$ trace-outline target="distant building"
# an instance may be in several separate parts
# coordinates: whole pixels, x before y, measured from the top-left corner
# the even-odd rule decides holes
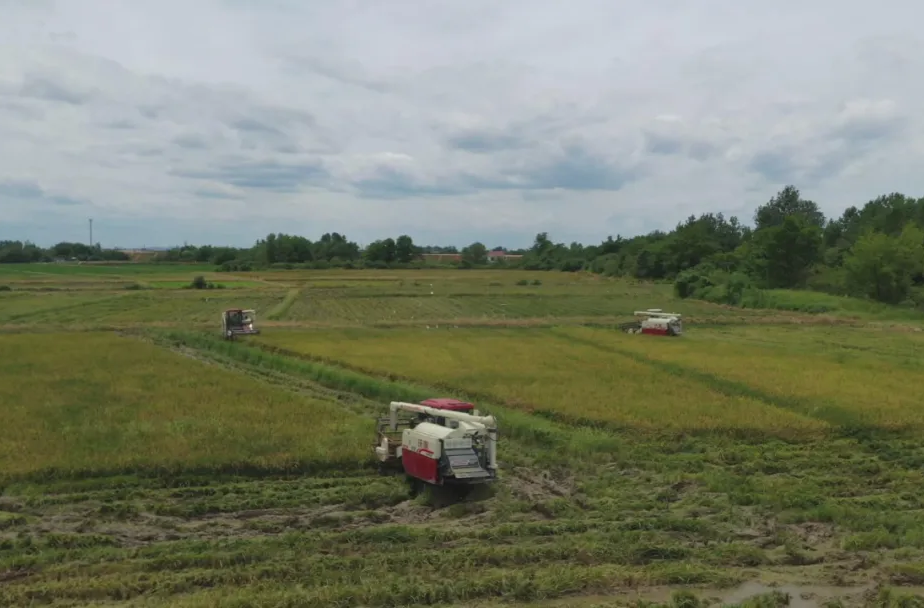
[[[426,261],[439,263],[452,262],[458,262],[462,261],[462,255],[458,253],[426,253],[421,256]],[[510,254],[502,250],[496,250],[487,253],[487,261],[490,263],[495,263],[501,260],[509,261],[518,260],[524,256],[520,255]]]
[[[496,250],[490,251],[487,255],[488,261],[492,263],[496,262],[500,260],[508,261],[517,260],[524,256],[521,255],[510,254],[503,250]]]
[[[425,253],[421,256],[425,261],[432,262],[444,262],[461,261],[462,258],[461,254],[441,253]]]
[[[159,254],[162,250],[160,249],[119,249],[119,251],[126,254],[134,262],[149,262]]]

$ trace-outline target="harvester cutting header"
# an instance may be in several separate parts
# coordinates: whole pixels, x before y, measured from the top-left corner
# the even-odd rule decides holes
[[[682,322],[680,313],[666,313],[659,309],[650,309],[643,311],[635,311],[634,315],[638,317],[645,317],[643,319],[621,324],[619,328],[627,333],[634,334],[642,334],[668,336],[680,336],[683,332]]]
[[[383,468],[397,468],[414,480],[432,485],[472,486],[492,482],[497,476],[497,424],[494,416],[481,416],[471,403],[445,398],[433,398],[419,403],[391,402],[389,416],[379,419],[374,453]]]

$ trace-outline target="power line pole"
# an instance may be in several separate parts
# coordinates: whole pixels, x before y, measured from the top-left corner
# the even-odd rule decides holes
[[[89,218],[89,245],[92,249],[93,245],[93,219]]]

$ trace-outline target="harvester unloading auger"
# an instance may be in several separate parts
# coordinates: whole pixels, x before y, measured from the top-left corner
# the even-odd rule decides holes
[[[497,424],[494,416],[481,416],[472,404],[452,399],[434,398],[419,403],[391,402],[389,416],[378,419],[377,439],[373,449],[382,469],[400,469],[419,486],[421,482],[433,486],[451,486],[469,488],[495,481],[497,473]]]
[[[618,326],[620,330],[632,334],[642,334],[668,336],[680,336],[683,332],[682,322],[680,313],[666,313],[659,309],[649,309],[644,311],[635,311],[634,315],[645,318],[638,320],[621,324]]]

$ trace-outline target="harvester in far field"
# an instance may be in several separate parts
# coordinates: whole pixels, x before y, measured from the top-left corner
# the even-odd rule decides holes
[[[419,488],[425,484],[432,486],[454,486],[463,490],[495,481],[497,473],[497,425],[494,416],[481,416],[472,404],[452,399],[434,398],[419,403],[391,402],[389,416],[378,419],[376,439],[373,449],[382,470],[393,469],[403,472]]]
[[[255,327],[256,312],[251,309],[229,309],[222,312],[221,320],[222,322],[222,333],[226,340],[233,340],[236,336],[243,335],[257,335],[261,331]]]
[[[631,322],[620,324],[618,328],[627,333],[634,334],[643,334],[667,336],[680,336],[683,332],[681,314],[677,313],[666,313],[659,309],[649,309],[644,311],[635,311],[634,315],[645,318]]]

